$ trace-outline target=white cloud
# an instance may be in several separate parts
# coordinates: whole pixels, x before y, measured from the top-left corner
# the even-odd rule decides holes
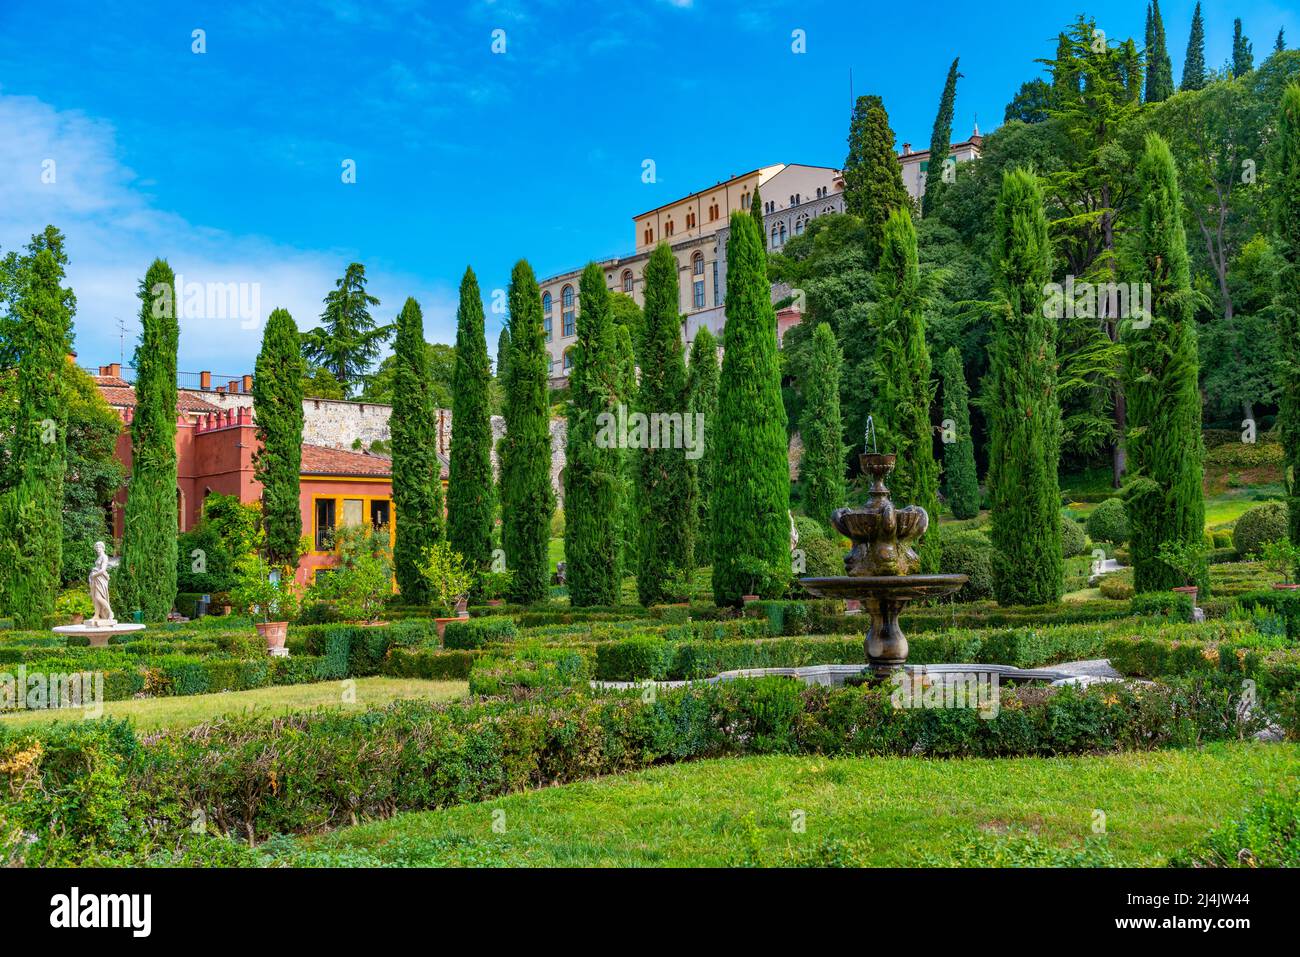
[[[80,362],[90,366],[117,360],[119,353],[118,317],[127,323],[126,357],[129,362],[138,328],[137,284],[154,257],[164,257],[185,282],[248,284],[259,292],[260,312],[255,325],[235,318],[182,318],[179,366],[186,371],[205,369],[233,374],[251,370],[260,342],[260,324],[273,307],[288,307],[302,330],[316,325],[323,298],[350,260],[366,261],[363,251],[297,248],[254,233],[236,234],[191,222],[173,211],[159,208],[135,173],[120,161],[116,135],[112,125],[74,110],[59,110],[35,98],[0,94],[0,197],[0,248],[19,248],[50,222],[67,236],[68,280],[77,296],[76,337]],[[427,338],[439,341],[453,341],[455,294],[441,285],[384,270],[382,263],[367,262],[370,291],[382,300],[375,318],[389,323],[410,294],[423,306]],[[43,182],[42,173],[52,168],[54,182]]]

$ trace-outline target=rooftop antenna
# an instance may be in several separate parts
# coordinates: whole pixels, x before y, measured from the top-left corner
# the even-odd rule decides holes
[[[114,317],[119,331],[119,364],[124,366],[124,344],[126,328],[125,322],[119,317]]]
[[[850,66],[849,71],[850,103],[850,112],[854,109],[855,104],[853,82],[852,68]]]

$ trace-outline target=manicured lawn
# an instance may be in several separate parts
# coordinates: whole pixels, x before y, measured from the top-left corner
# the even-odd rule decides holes
[[[467,682],[369,677],[350,682],[336,681],[270,687],[236,692],[104,702],[103,708],[105,717],[131,717],[138,729],[145,730],[167,727],[189,727],[223,715],[251,713],[274,715],[292,711],[319,708],[360,709],[380,707],[395,700],[407,698],[428,698],[436,701],[451,700],[467,694]],[[0,722],[11,727],[48,723],[58,720],[83,720],[81,708],[49,711],[25,711],[1,716]],[[344,701],[345,686],[354,685],[354,701]]]
[[[853,863],[900,866],[969,860],[972,845],[1014,846],[1027,840],[1048,848],[1080,849],[1104,813],[1104,848],[1117,864],[1154,865],[1237,813],[1260,793],[1296,786],[1300,773],[1300,745],[1237,743],[1192,750],[1074,758],[935,760],[911,758],[830,759],[811,757],[771,757],[698,762],[537,791],[437,812],[407,814],[319,836],[275,843],[268,849],[282,860],[302,864],[594,866],[702,866],[753,863],[767,865],[824,860],[828,846]],[[804,833],[793,832],[794,812],[803,812]]]

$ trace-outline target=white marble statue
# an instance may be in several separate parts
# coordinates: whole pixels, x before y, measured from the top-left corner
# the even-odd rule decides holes
[[[94,609],[94,615],[90,624],[97,626],[113,626],[116,622],[110,605],[109,594],[109,569],[117,563],[107,555],[104,543],[100,541],[95,543],[96,557],[88,578],[89,590]]]

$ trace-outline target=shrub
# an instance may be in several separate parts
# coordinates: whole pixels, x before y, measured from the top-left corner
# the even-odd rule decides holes
[[[1194,609],[1194,602],[1190,594],[1169,592],[1151,592],[1132,596],[1129,609],[1134,615],[1145,616],[1165,616],[1177,621],[1190,623],[1193,619]]]
[[[1207,453],[1205,459],[1206,465],[1224,469],[1249,469],[1282,465],[1285,460],[1285,453],[1281,444],[1268,442],[1248,443],[1237,441],[1216,446]]]
[[[485,655],[474,661],[469,674],[469,691],[473,694],[488,696],[513,695],[517,696],[541,691],[551,693],[580,690],[586,692],[591,677],[592,667],[588,656],[578,649],[549,647],[538,644],[531,644],[515,649],[511,656]]]
[[[947,574],[966,574],[970,580],[953,595],[953,601],[968,602],[990,599],[993,595],[992,561],[993,546],[989,537],[977,531],[960,531],[940,535],[940,572]]]
[[[811,517],[797,514],[794,519],[800,547],[806,547],[806,543],[812,539],[830,539],[831,536],[826,527],[822,522]]]
[[[803,537],[801,532],[799,547],[804,552],[805,566],[804,575],[811,577],[832,577],[845,574],[843,561],[845,552],[835,541],[825,537]]]
[[[663,680],[667,678],[672,667],[676,652],[673,644],[661,638],[653,637],[640,637],[596,645],[595,677],[599,680],[610,681],[623,681],[644,679]]]
[[[1103,597],[1112,600],[1126,600],[1134,597],[1135,589],[1131,577],[1122,575],[1118,573],[1109,573],[1100,578],[1098,587]]]
[[[1106,498],[1086,518],[1086,534],[1095,541],[1117,544],[1126,543],[1130,537],[1125,502],[1119,498]]]
[[[429,680],[463,680],[469,677],[474,660],[481,653],[472,651],[443,651],[425,648],[405,648],[395,647],[390,650],[383,663],[382,674],[392,677],[417,678]]]
[[[480,648],[490,642],[514,641],[518,636],[518,629],[511,618],[503,616],[492,616],[487,618],[477,619],[471,618],[447,622],[442,645],[447,649],[470,650]]]
[[[1061,536],[1063,557],[1068,558],[1084,554],[1087,549],[1087,539],[1083,526],[1067,516],[1062,515],[1061,520]]]
[[[1289,536],[1288,508],[1285,502],[1266,502],[1249,509],[1238,518],[1233,529],[1233,544],[1240,556],[1253,557],[1261,551],[1265,543]]]
[[[1212,833],[1196,845],[1172,856],[1168,865],[1175,867],[1254,868],[1300,867],[1300,790],[1268,796],[1248,809],[1243,815]]]

